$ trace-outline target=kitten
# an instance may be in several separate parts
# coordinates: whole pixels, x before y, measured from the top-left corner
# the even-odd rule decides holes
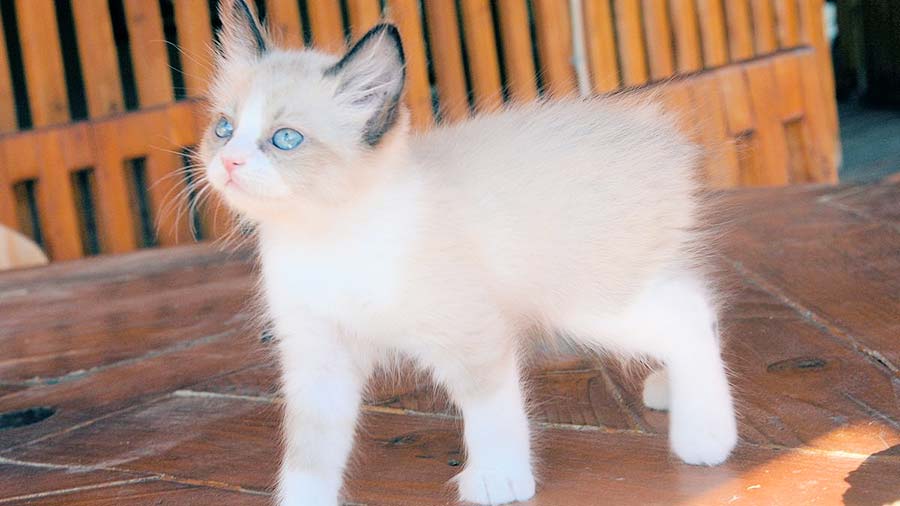
[[[715,331],[715,311],[707,283],[699,267],[695,173],[701,155],[654,106],[625,98],[557,101],[520,106],[420,135],[409,135],[401,94],[404,84],[404,56],[398,32],[392,25],[377,25],[341,58],[312,50],[294,51],[275,48],[244,0],[224,0],[218,69],[211,88],[212,121],[200,146],[209,181],[233,210],[256,225],[266,308],[274,321],[283,372],[285,448],[279,487],[280,505],[335,506],[353,439],[361,393],[372,369],[389,355],[409,356],[446,388],[463,415],[467,462],[456,480],[461,500],[492,505],[528,499],[535,493],[529,429],[520,381],[518,352],[528,330],[538,327],[561,334],[583,346],[631,357],[651,357],[665,363],[666,371],[650,376],[645,391],[646,402],[657,409],[671,404],[670,439],[673,452],[687,463],[713,465],[724,461],[737,441],[732,402]]]

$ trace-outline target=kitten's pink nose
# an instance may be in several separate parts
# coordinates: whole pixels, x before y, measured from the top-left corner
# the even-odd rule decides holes
[[[222,162],[226,170],[229,175],[241,166],[245,164],[245,159],[241,158],[233,157],[223,157]]]

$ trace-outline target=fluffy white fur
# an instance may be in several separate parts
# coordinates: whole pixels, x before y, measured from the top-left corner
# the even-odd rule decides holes
[[[456,479],[461,499],[482,505],[529,499],[535,493],[528,422],[519,379],[518,349],[534,327],[558,333],[592,349],[657,359],[666,365],[666,376],[656,374],[645,395],[651,408],[671,407],[671,446],[676,455],[692,465],[724,462],[737,441],[732,403],[714,329],[715,311],[699,263],[694,173],[700,154],[656,107],[625,98],[558,101],[522,106],[416,136],[408,136],[403,108],[390,102],[403,85],[403,55],[389,28],[381,27],[337,67],[338,58],[317,52],[254,48],[253,28],[239,0],[225,4],[222,55],[211,98],[214,119],[228,117],[236,128],[231,139],[216,138],[211,125],[200,148],[209,181],[235,211],[257,226],[264,298],[278,337],[286,402],[285,449],[278,496],[282,506],[335,506],[352,443],[361,393],[372,368],[392,354],[410,356],[448,390],[465,418],[466,467]],[[290,153],[274,149],[270,140],[274,130],[287,126],[304,133],[305,142]],[[229,176],[221,160],[238,158],[243,164]],[[392,112],[381,136],[371,127]]]

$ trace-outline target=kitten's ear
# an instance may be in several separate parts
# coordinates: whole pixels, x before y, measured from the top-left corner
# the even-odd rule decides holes
[[[265,32],[252,9],[246,0],[220,0],[219,11],[222,27],[219,33],[219,44],[223,58],[227,61],[251,61],[266,53],[266,41]]]
[[[371,29],[353,46],[339,62],[325,71],[325,76],[338,79],[336,98],[342,102],[371,113],[363,132],[363,140],[370,146],[376,145],[387,131],[396,123],[405,79],[405,58],[399,32],[395,26],[390,24],[380,24]]]

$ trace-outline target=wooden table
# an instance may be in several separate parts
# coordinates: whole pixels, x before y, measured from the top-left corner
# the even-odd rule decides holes
[[[722,220],[728,226],[716,261],[731,298],[722,321],[739,406],[742,443],[727,465],[703,469],[680,464],[667,451],[665,414],[644,410],[639,400],[640,373],[626,373],[612,363],[563,354],[536,356],[531,371],[533,412],[542,479],[534,505],[870,505],[900,501],[900,183],[858,187],[796,187],[774,190],[747,190],[726,195]],[[266,505],[279,457],[279,409],[270,345],[251,324],[252,259],[247,251],[224,253],[203,245],[58,264],[0,275],[0,413],[46,407],[55,413],[37,424],[0,430],[0,505]],[[462,466],[460,423],[439,394],[409,376],[398,381],[376,381],[366,407],[346,495],[357,505],[452,505],[452,489],[444,484]],[[40,409],[24,413],[39,419]]]

